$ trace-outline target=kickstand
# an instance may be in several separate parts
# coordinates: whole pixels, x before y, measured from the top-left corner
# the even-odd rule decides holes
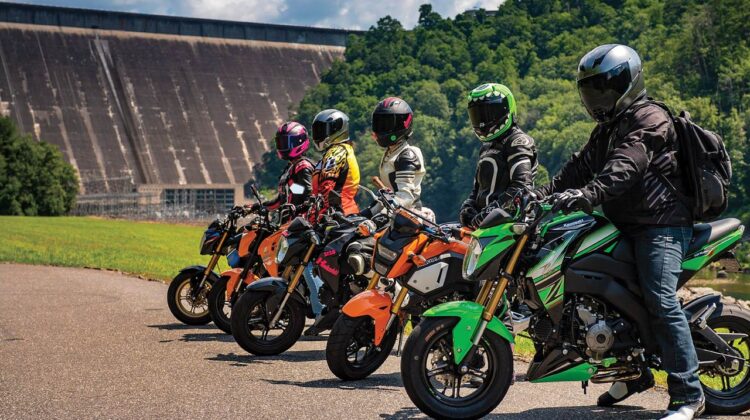
[[[587,379],[586,381],[582,381],[581,384],[584,394],[585,396],[587,393],[587,389],[589,382]]]

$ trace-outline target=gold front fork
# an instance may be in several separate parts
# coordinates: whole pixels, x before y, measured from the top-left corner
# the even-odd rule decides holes
[[[391,314],[384,330],[388,331],[397,317],[405,299],[408,294],[408,290],[406,287],[402,287],[399,292],[395,299],[393,304],[392,304],[390,312]]]
[[[516,247],[507,264],[504,272],[499,279],[487,305],[485,305],[482,316],[483,320],[489,322],[492,318],[496,309],[502,298],[509,281],[509,276],[511,276],[514,270],[521,253],[528,239],[528,234],[524,234],[519,240]]]
[[[380,275],[376,273],[375,273],[368,284],[366,290],[372,290],[376,288],[380,279]]]
[[[309,262],[313,253],[315,249],[315,244],[311,244],[305,255],[301,264],[297,268],[295,272],[293,277],[288,286],[287,293],[290,294],[293,292],[298,284],[300,278],[302,277],[304,270]]]

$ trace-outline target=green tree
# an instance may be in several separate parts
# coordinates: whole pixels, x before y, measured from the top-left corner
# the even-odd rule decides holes
[[[67,214],[74,205],[78,189],[78,179],[74,168],[66,162],[58,149],[51,144],[36,141],[30,136],[20,134],[11,119],[0,116],[0,214],[9,215],[36,215],[53,216]]]

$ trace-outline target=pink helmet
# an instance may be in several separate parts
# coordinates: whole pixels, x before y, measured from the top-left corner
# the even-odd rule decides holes
[[[285,123],[279,127],[275,136],[275,142],[278,156],[282,159],[289,160],[295,159],[303,155],[308,149],[310,144],[307,131],[303,125],[297,122],[290,121]]]

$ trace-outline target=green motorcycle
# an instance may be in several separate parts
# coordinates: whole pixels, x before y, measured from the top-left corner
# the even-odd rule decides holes
[[[537,350],[526,374],[529,382],[576,381],[602,383],[637,379],[646,368],[660,368],[661,364],[648,313],[643,304],[635,270],[632,245],[602,214],[577,212],[565,216],[553,211],[549,203],[526,199],[516,199],[517,211],[515,217],[501,209],[494,210],[474,233],[463,264],[464,276],[482,285],[475,301],[453,301],[436,306],[423,313],[424,319],[413,331],[405,344],[401,364],[403,382],[408,395],[419,409],[435,418],[475,418],[487,414],[500,404],[512,382],[514,331],[526,330]],[[682,304],[689,322],[700,363],[700,378],[706,394],[708,413],[737,414],[750,408],[750,342],[750,313],[738,306],[723,304],[719,295],[707,295]],[[744,228],[737,219],[725,219],[694,226],[694,236],[685,260],[679,286],[683,286],[697,271],[715,261],[721,260],[738,267],[731,251],[742,237]],[[528,306],[530,313],[525,321],[505,316],[510,300]]]

